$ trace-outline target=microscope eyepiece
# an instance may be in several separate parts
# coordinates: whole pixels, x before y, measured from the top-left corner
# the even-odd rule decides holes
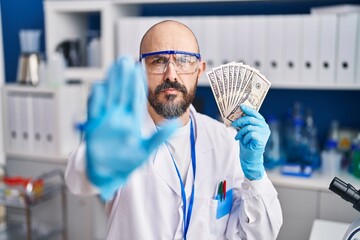
[[[330,184],[329,189],[335,193],[340,196],[347,201],[348,201],[353,204],[353,206],[356,210],[360,211],[360,194],[351,184],[347,183],[336,177],[335,177]]]

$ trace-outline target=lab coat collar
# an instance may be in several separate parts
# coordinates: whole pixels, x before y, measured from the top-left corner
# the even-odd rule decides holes
[[[153,165],[156,171],[159,175],[174,192],[181,197],[181,190],[179,181],[176,170],[174,166],[172,161],[171,156],[165,144],[161,144],[158,148],[152,155],[150,161]],[[200,119],[202,116],[198,114],[193,106],[191,104],[190,109],[190,113],[192,118],[194,122],[195,134],[195,147],[197,164],[204,159],[204,153],[212,149],[212,145],[210,141],[208,136],[206,136],[206,131],[205,127],[206,123]],[[142,129],[143,136],[148,137],[155,133],[157,131],[156,126],[148,113],[148,115],[144,124],[145,128]],[[191,193],[193,180],[194,182],[192,164],[190,164],[187,175],[187,180],[185,184],[185,192],[188,199]]]

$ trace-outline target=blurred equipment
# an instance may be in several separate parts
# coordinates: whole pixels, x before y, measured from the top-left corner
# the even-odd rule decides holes
[[[61,53],[64,57],[66,62],[67,67],[78,67],[82,65],[81,62],[81,46],[80,41],[79,39],[76,39],[72,40],[65,40],[59,44],[56,48],[56,52],[57,52]]]
[[[38,72],[40,64],[39,39],[41,34],[40,30],[21,30],[19,34],[20,40],[21,54],[19,58],[18,66],[17,79],[18,83],[23,84],[33,85],[37,85],[39,81],[39,74]]]
[[[351,202],[353,204],[353,208],[354,208],[358,211],[360,211],[360,192],[354,188],[351,184],[347,183],[336,177],[335,177],[330,184],[329,189],[340,196],[347,201]],[[343,240],[355,240],[359,239],[360,235],[360,218],[359,218],[352,223],[345,234],[343,238]]]
[[[286,162],[281,169],[281,174],[287,175],[305,177],[310,177],[313,171],[319,168],[321,166],[317,135],[317,130],[311,108],[305,108],[301,102],[295,102],[292,108],[289,110],[286,131],[285,140]]]
[[[342,156],[341,152],[338,151],[337,146],[337,141],[329,139],[326,144],[325,150],[323,150],[321,154],[322,164],[322,170],[323,174],[335,175],[339,173],[341,169],[341,164]]]
[[[353,140],[352,147],[351,160],[350,171],[355,177],[360,178],[360,132],[357,137]]]
[[[272,169],[284,163],[285,159],[284,152],[283,154],[281,139],[280,135],[281,135],[280,131],[279,120],[275,117],[270,116],[268,119],[269,129],[270,127],[271,134],[268,141],[266,145],[264,156],[264,164],[265,168],[270,169]]]

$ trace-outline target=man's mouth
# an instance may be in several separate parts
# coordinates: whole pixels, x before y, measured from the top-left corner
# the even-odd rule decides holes
[[[174,88],[166,88],[168,89],[163,89],[165,90],[161,91],[167,94],[175,94],[179,92],[180,91]]]

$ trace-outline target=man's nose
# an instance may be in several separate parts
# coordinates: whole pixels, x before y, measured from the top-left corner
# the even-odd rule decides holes
[[[170,81],[176,80],[177,76],[176,70],[176,66],[174,62],[170,61],[169,61],[165,68],[164,73],[164,78],[167,79],[172,80]]]

